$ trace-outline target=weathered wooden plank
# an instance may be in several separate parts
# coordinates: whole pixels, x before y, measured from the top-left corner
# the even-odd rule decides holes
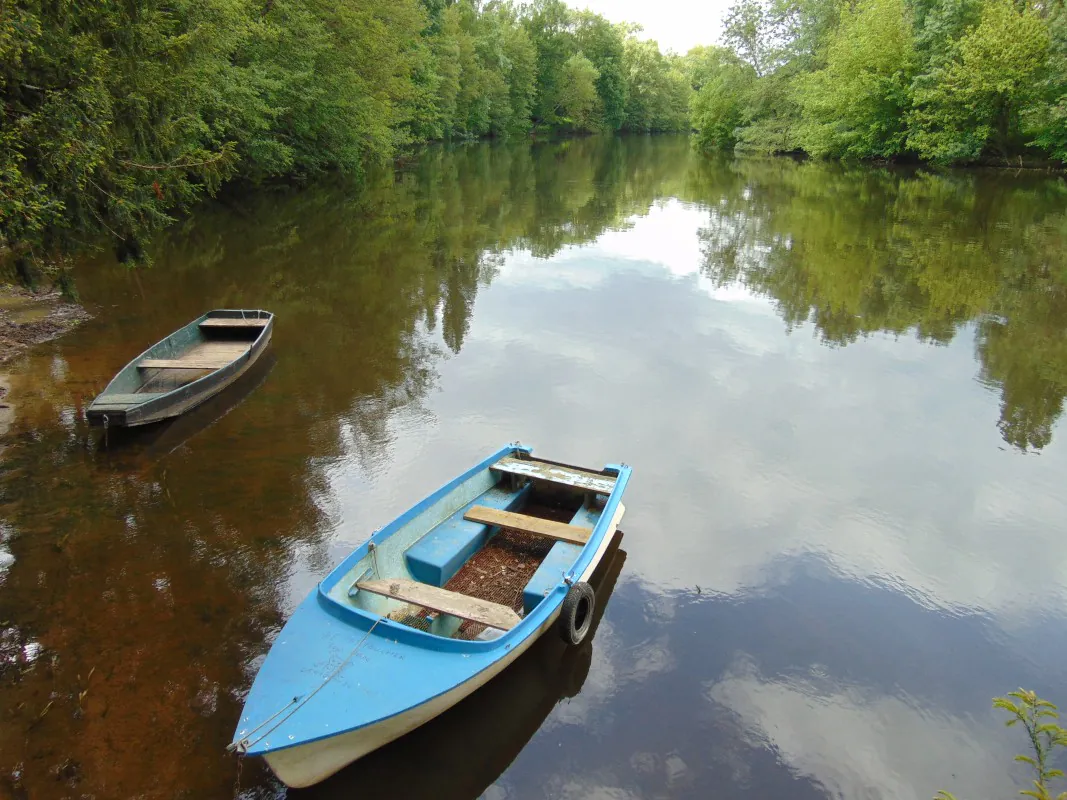
[[[447,614],[502,630],[509,630],[521,621],[521,617],[514,611],[506,606],[410,580],[395,578],[384,580],[361,580],[356,583],[357,589],[415,604]]]
[[[238,356],[230,357],[186,357],[178,359],[143,359],[137,366],[142,369],[177,369],[210,370],[218,369],[227,365]]]
[[[520,459],[512,457],[505,457],[494,464],[491,468],[504,472],[547,481],[605,494],[610,494],[615,484],[615,478],[570,467],[565,467],[532,459]]]
[[[227,318],[213,317],[205,320],[199,324],[199,327],[263,327],[267,325],[270,319],[265,318]]]
[[[539,535],[574,544],[584,545],[589,539],[593,528],[553,521],[518,513],[500,510],[483,506],[473,506],[464,515],[464,519],[507,529]]]

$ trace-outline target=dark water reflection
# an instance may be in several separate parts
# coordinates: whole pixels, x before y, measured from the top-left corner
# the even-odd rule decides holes
[[[157,243],[155,269],[133,274],[101,261],[82,264],[79,286],[97,317],[76,336],[40,347],[10,368],[15,416],[0,468],[0,797],[233,797],[238,773],[223,752],[257,663],[295,603],[368,532],[499,444],[521,438],[549,456],[576,462],[628,461],[635,469],[609,603],[590,648],[577,659],[540,646],[498,688],[303,797],[380,793],[392,768],[419,769],[457,797],[927,798],[942,786],[968,798],[1011,796],[1009,757],[1023,744],[999,725],[989,698],[1023,684],[1065,702],[1065,453],[1059,423],[1067,390],[1066,187],[1058,178],[1000,172],[936,173],[759,161],[717,162],[692,154],[683,138],[632,139],[434,149],[359,193],[340,186],[247,198],[196,214]],[[261,305],[278,313],[272,359],[209,407],[167,427],[104,445],[82,420],[83,407],[130,356],[206,308]],[[244,797],[275,797],[285,792],[251,762],[238,777]],[[508,715],[492,748],[475,744],[491,737],[493,709]]]

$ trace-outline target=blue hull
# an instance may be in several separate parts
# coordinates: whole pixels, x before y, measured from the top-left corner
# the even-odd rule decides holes
[[[410,729],[409,723],[433,716],[498,672],[556,620],[570,583],[584,578],[592,569],[614,533],[631,469],[624,465],[610,465],[600,472],[615,482],[611,491],[594,502],[595,522],[584,546],[557,542],[545,563],[558,551],[567,563],[556,572],[560,558],[540,572],[538,590],[521,620],[508,630],[494,632],[495,638],[453,638],[459,621],[442,614],[426,631],[387,617],[399,601],[358,591],[354,585],[371,573],[388,578],[408,578],[438,557],[442,582],[455,567],[443,550],[477,546],[479,532],[463,521],[463,510],[476,503],[518,504],[529,488],[512,485],[492,466],[505,457],[529,455],[530,447],[507,446],[435,492],[375,534],[334,569],[298,607],[277,638],[260,669],[247,698],[231,747],[248,755],[265,756],[280,778],[291,785],[308,785],[345,766],[335,754],[325,759],[313,754],[333,746],[327,740],[338,738],[354,743],[355,758]],[[306,770],[290,768],[303,751],[320,760]],[[497,529],[487,529],[483,537],[493,536]]]

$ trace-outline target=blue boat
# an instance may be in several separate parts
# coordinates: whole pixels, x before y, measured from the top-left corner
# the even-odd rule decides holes
[[[245,756],[262,756],[279,779],[292,788],[312,785],[445,711],[494,677],[552,628],[570,645],[579,645],[589,632],[596,601],[588,580],[608,548],[625,510],[621,500],[632,470],[622,463],[592,470],[532,457],[531,447],[513,444],[498,451],[420,502],[375,534],[342,562],[303,601],[282,629],[255,677],[229,749]]]

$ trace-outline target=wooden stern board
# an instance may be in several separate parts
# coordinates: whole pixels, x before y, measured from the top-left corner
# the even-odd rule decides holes
[[[493,464],[491,468],[503,472],[546,481],[604,494],[610,494],[615,485],[615,478],[571,467],[566,467],[532,459],[522,459],[511,457],[506,457]]]
[[[516,531],[538,535],[573,544],[582,545],[587,543],[592,533],[592,528],[553,521],[528,515],[481,506],[473,506],[464,515],[464,519]]]
[[[509,630],[521,621],[521,617],[514,611],[506,606],[426,584],[404,579],[395,578],[386,580],[377,579],[357,581],[356,589],[429,608],[442,613],[502,630]]]
[[[207,319],[200,323],[198,327],[215,327],[224,328],[247,327],[264,327],[270,322],[269,318],[227,318],[213,317]]]

